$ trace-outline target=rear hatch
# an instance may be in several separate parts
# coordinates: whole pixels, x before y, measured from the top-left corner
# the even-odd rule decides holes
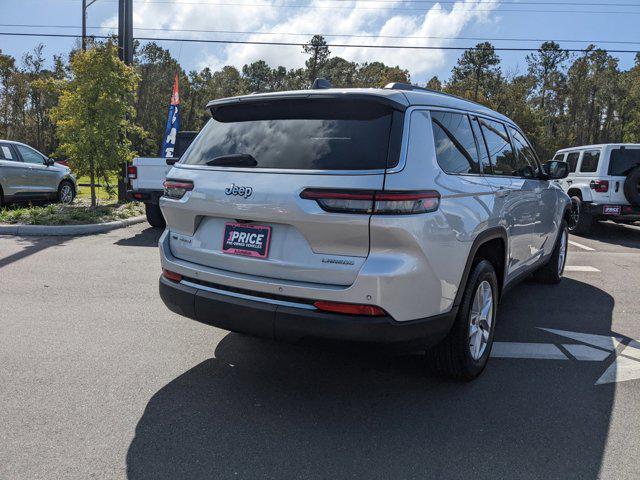
[[[385,168],[398,163],[402,132],[402,108],[373,97],[352,98],[344,94],[341,98],[285,98],[259,99],[212,106],[212,117],[181,160],[169,174],[171,180],[193,182],[193,190],[176,200],[163,199],[162,208],[171,233],[170,242],[172,252],[177,258],[231,272],[294,281],[344,286],[352,284],[369,251],[369,213],[357,209],[362,206],[349,194],[356,192],[383,190]],[[303,197],[328,191],[345,193],[344,198],[325,202]]]
[[[611,149],[608,165],[609,184],[610,194],[609,201],[614,204],[628,204],[629,202],[625,195],[624,187],[627,176],[632,170],[640,166],[640,148],[636,148],[625,146]]]

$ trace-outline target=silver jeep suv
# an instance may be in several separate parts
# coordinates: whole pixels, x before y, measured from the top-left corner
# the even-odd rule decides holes
[[[482,371],[491,351],[499,297],[517,280],[534,273],[542,282],[560,282],[566,257],[569,198],[552,179],[564,178],[569,170],[565,162],[550,162],[543,167],[521,130],[510,119],[476,103],[403,84],[391,84],[383,89],[330,89],[251,95],[212,101],[208,105],[212,118],[168,175],[160,205],[168,227],[159,241],[163,273],[160,279],[160,296],[173,312],[225,329],[263,337],[295,341],[306,337],[373,342],[416,342],[425,347],[432,367],[438,372],[460,379],[472,379]]]

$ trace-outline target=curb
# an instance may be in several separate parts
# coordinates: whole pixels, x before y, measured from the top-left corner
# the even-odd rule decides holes
[[[67,236],[86,235],[106,232],[111,230],[125,227],[146,221],[146,217],[143,215],[127,219],[98,224],[52,226],[42,225],[0,225],[0,235],[33,236]]]

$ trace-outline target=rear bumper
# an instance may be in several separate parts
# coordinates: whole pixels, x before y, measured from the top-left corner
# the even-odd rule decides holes
[[[604,203],[606,204],[587,203],[586,206],[587,211],[592,215],[601,218],[619,218],[636,217],[640,219],[640,207],[632,206],[628,204]],[[617,212],[619,207],[619,213]]]
[[[187,282],[176,283],[161,276],[159,283],[160,296],[167,307],[176,313],[209,325],[232,331],[261,337],[293,342],[308,338],[375,343],[401,343],[416,342],[422,345],[434,345],[443,339],[449,331],[455,318],[455,309],[451,313],[408,322],[398,322],[389,317],[370,317],[346,315],[322,312],[311,306],[295,307],[284,302],[274,303],[267,300],[226,292]]]
[[[158,205],[160,197],[164,194],[162,190],[136,189],[138,190],[127,190],[127,200],[137,201]]]

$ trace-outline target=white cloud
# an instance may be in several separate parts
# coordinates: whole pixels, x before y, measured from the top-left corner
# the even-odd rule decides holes
[[[333,35],[364,35],[373,37],[351,37],[333,36],[326,38],[329,44],[432,46],[444,46],[453,44],[451,40],[427,38],[384,38],[384,36],[420,37],[456,37],[472,24],[488,22],[499,4],[493,0],[461,0],[452,5],[435,4],[430,9],[414,10],[425,5],[417,3],[404,3],[400,0],[388,0],[384,2],[317,0],[307,2],[300,0],[294,3],[308,5],[317,8],[280,8],[275,5],[277,0],[210,0],[209,5],[150,3],[146,1],[135,3],[134,21],[135,27],[240,31],[282,32],[282,35],[249,35],[155,32],[139,30],[138,36],[166,36],[266,41],[305,42],[308,38],[297,36],[286,36],[285,33],[319,33]],[[307,57],[301,53],[301,46],[287,46],[236,44],[213,45],[209,44],[190,44],[188,48],[201,50],[195,58],[199,68],[207,66],[215,70],[228,63],[237,67],[262,58],[272,66],[281,65],[290,68],[301,67]],[[445,64],[445,50],[434,50],[331,47],[332,55],[359,62],[378,60],[409,69],[413,79],[425,78]],[[217,6],[210,3],[237,3],[248,3],[244,6]],[[105,27],[114,25],[114,18],[102,23]],[[266,5],[258,8],[257,3]]]

